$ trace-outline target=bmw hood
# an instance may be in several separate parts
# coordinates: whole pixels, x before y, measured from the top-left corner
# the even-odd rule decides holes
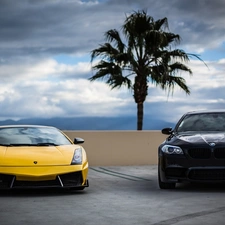
[[[179,140],[189,143],[208,144],[213,146],[219,143],[225,143],[225,133],[197,133],[193,134],[184,134],[186,135],[179,134],[175,137]]]
[[[34,166],[51,166],[70,165],[73,157],[74,151],[76,147],[75,145],[68,145],[64,146],[48,146],[40,147],[34,146],[6,147],[1,146],[0,149],[0,165],[3,166],[29,166],[27,167]]]

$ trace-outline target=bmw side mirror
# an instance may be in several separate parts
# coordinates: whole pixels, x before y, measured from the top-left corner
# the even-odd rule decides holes
[[[161,130],[162,134],[164,134],[168,135],[172,134],[173,130],[172,128],[165,128]]]

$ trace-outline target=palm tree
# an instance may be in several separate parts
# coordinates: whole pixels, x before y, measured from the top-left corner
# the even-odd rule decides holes
[[[173,49],[171,48],[180,42],[180,35],[169,32],[167,18],[160,19],[156,21],[144,11],[137,11],[126,17],[125,21],[121,29],[123,36],[121,37],[119,32],[115,29],[111,29],[105,33],[105,37],[106,43],[103,44],[98,48],[91,51],[91,62],[93,63],[94,59],[100,59],[92,68],[95,73],[89,80],[92,81],[102,79],[112,88],[120,88],[121,86],[125,86],[132,91],[135,102],[137,105],[137,130],[142,130],[143,125],[144,103],[148,94],[148,83],[151,82],[162,89],[170,92],[174,90],[175,85],[178,85],[186,94],[190,94],[190,90],[186,84],[185,79],[180,76],[175,75],[180,71],[187,71],[191,76],[192,72],[183,62],[188,62],[191,55],[199,58],[197,55],[185,53],[183,50],[177,49]]]

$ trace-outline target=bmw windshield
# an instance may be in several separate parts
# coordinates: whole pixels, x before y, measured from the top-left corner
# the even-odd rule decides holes
[[[225,132],[225,113],[202,113],[198,114],[188,114],[182,118],[180,122],[178,124],[175,129],[175,132],[201,132]]]

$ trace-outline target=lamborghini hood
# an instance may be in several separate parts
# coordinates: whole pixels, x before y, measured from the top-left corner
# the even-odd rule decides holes
[[[0,146],[0,166],[51,166],[66,165],[70,165],[74,154],[74,150],[75,150],[77,146],[73,145],[66,145],[62,146],[41,146],[43,147],[33,146],[5,147],[4,146]]]

